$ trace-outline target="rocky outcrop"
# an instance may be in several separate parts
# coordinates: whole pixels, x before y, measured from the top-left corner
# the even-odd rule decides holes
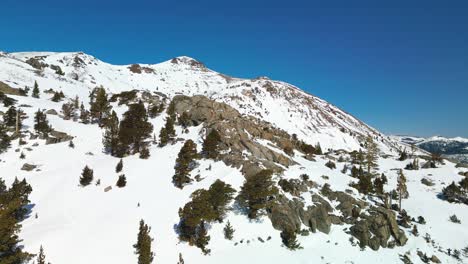
[[[371,207],[366,214],[361,214],[361,220],[357,221],[350,229],[350,233],[360,241],[360,246],[364,247],[368,246],[374,250],[378,250],[381,247],[386,248],[389,244],[388,240],[392,237],[396,245],[401,246],[406,245],[407,238],[404,232],[399,229],[394,212],[388,209],[381,207]]]
[[[61,132],[53,130],[49,134],[45,139],[46,139],[46,144],[54,144],[63,142],[68,141],[73,139],[73,136],[71,136],[63,132]]]
[[[270,169],[276,172],[284,171],[282,166],[287,167],[296,163],[281,150],[292,145],[289,134],[272,126],[271,124],[249,116],[242,116],[237,110],[226,104],[214,101],[204,96],[195,96],[191,97],[179,95],[174,97],[172,103],[176,113],[180,116],[185,112],[189,117],[191,125],[198,125],[202,123],[207,133],[214,128],[219,132],[222,141],[220,147],[226,154],[221,154],[220,159],[228,165],[240,168],[243,174],[247,176],[252,175],[264,168]],[[272,142],[277,147],[270,147],[258,141],[264,140]]]
[[[4,93],[5,94],[20,96],[23,95],[20,91],[19,89],[10,87],[9,85],[1,81],[0,82],[0,92]]]
[[[37,165],[36,165],[25,163],[21,168],[21,170],[27,171],[31,171],[35,169],[36,167],[37,169]]]

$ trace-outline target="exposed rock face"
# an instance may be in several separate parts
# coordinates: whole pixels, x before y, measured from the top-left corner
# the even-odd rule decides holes
[[[45,113],[51,115],[58,115],[57,111],[53,109],[50,109],[45,112]]]
[[[388,241],[392,236],[398,246],[402,246],[406,244],[407,238],[403,231],[399,229],[394,213],[390,210],[380,207],[373,207],[369,209],[367,214],[361,214],[362,220],[357,221],[355,225],[350,228],[351,234],[360,241],[360,246],[363,247],[368,246],[374,250],[377,250],[381,247],[388,248]]]
[[[35,170],[33,169],[37,168],[37,165],[34,165],[26,163],[21,167],[21,170],[30,171]]]
[[[15,88],[10,87],[9,85],[5,83],[0,81],[0,92],[3,92],[5,94],[15,95],[18,96],[23,95],[20,92],[20,90]]]
[[[280,150],[292,145],[290,137],[287,133],[274,127],[269,123],[250,117],[242,116],[238,111],[224,103],[220,103],[209,99],[203,96],[196,96],[190,97],[181,95],[174,97],[173,101],[175,112],[180,115],[186,111],[193,126],[203,124],[208,133],[212,129],[216,129],[221,136],[222,142],[220,148],[227,153],[219,157],[228,165],[242,168],[241,171],[247,176],[255,174],[263,168],[267,168],[279,173],[283,170],[281,166],[287,167],[296,163]],[[257,140],[265,140],[270,141],[276,145],[277,149],[262,144]]]
[[[63,142],[68,141],[73,139],[73,136],[71,136],[63,132],[61,132],[53,130],[53,131],[49,133],[48,137],[46,139],[46,144],[54,144]]]

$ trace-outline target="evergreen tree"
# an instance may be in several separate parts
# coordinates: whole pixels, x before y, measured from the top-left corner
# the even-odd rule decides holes
[[[365,154],[365,162],[367,170],[367,173],[370,175],[374,174],[375,171],[378,170],[378,157],[379,151],[378,146],[370,135],[366,138],[366,148],[367,150]]]
[[[58,102],[61,101],[62,97],[63,98],[59,92],[55,91],[53,97],[50,99],[54,102]]]
[[[120,175],[116,184],[117,187],[121,188],[125,187],[127,182],[126,179],[125,175],[123,174],[121,175]]]
[[[315,147],[315,151],[316,153],[314,154],[321,155],[323,154],[322,149],[320,143],[317,143]]]
[[[268,207],[273,197],[274,197],[278,194],[278,190],[275,186],[275,184],[272,178],[273,172],[270,170],[263,170],[258,173],[254,175],[247,178],[241,188],[240,198],[243,203],[247,206],[249,219],[255,219],[259,216],[259,211]]]
[[[101,125],[104,119],[107,118],[112,107],[109,103],[107,94],[104,88],[102,86],[94,89],[91,95],[90,94],[91,99],[90,104],[90,111],[91,117],[96,119],[99,124]]]
[[[11,142],[9,135],[7,133],[7,127],[2,123],[0,123],[0,153],[2,153],[7,150],[10,146],[10,142]]]
[[[408,158],[408,154],[406,150],[406,147],[400,154],[400,156],[398,160],[400,161],[404,161]]]
[[[175,138],[176,134],[174,126],[174,119],[171,117],[166,118],[165,129],[169,138],[169,140],[173,140]]]
[[[48,133],[52,131],[52,129],[48,122],[47,117],[45,113],[39,109],[38,110],[35,114],[35,122],[34,129],[39,133],[41,133],[46,136],[48,135]]]
[[[5,125],[11,127],[15,127],[17,124],[17,117],[18,119],[19,123],[19,127],[21,128],[21,119],[19,118],[18,117],[19,115],[19,114],[15,106],[10,106],[3,116],[4,124]]]
[[[22,183],[17,181],[15,189],[13,191],[13,186],[9,190],[3,181],[0,177],[0,263],[11,264],[17,264],[26,263],[33,256],[23,250],[20,244],[21,240],[18,235],[21,229],[20,221],[24,220],[25,214],[25,202],[29,202],[28,197],[32,189],[28,188]]]
[[[143,159],[148,159],[150,157],[150,153],[148,147],[145,145],[141,148],[140,153],[140,158]]]
[[[281,236],[283,244],[290,250],[292,250],[303,249],[297,240],[296,233],[292,231],[285,230],[281,232]]]
[[[169,136],[165,127],[162,127],[160,131],[159,137],[160,141],[159,146],[161,147],[166,146],[169,141]]]
[[[234,239],[233,238],[233,235],[235,231],[229,221],[228,221],[223,230],[224,231],[224,235],[225,239],[230,240]]]
[[[63,115],[63,119],[68,120],[74,118],[75,114],[75,109],[73,103],[64,103],[63,105],[62,103],[61,111]]]
[[[148,122],[148,118],[145,107],[143,102],[139,101],[139,103],[131,104],[128,111],[123,114],[123,119],[120,123],[119,138],[120,143],[122,144],[122,148],[127,152],[131,149],[133,153],[137,153],[144,144],[144,140],[150,137],[153,130],[152,123]]]
[[[74,142],[71,140],[69,142],[69,147],[71,148],[75,148]]]
[[[37,83],[37,81],[34,82],[34,87],[32,91],[32,97],[37,98],[39,98],[40,90],[39,92],[39,87]]]
[[[376,194],[383,195],[384,191],[384,182],[381,177],[376,177],[374,180],[374,189]]]
[[[138,264],[149,264],[153,262],[154,256],[154,252],[152,252],[152,243],[153,239],[150,235],[151,229],[142,219],[140,222],[139,231],[136,244],[133,245],[135,252],[138,256]]]
[[[185,129],[189,126],[191,122],[188,112],[183,112],[179,118],[178,119],[179,125],[180,125]]]
[[[196,164],[195,159],[199,158],[198,157],[196,145],[192,140],[187,140],[184,144],[180,151],[176,160],[175,170],[175,174],[173,177],[173,182],[175,186],[181,189],[187,184],[193,180],[189,176],[190,172],[195,168]]]
[[[105,151],[110,153],[112,156],[117,155],[117,153],[119,149],[119,120],[115,111],[112,111],[112,113],[108,119],[106,123],[105,131],[103,137],[103,143]]]
[[[120,173],[122,171],[123,167],[123,161],[121,158],[116,167],[116,173]]]
[[[166,111],[167,115],[174,121],[176,118],[175,108],[175,104],[172,100],[168,107]]]
[[[83,104],[84,103],[81,103],[80,108],[80,118],[82,123],[84,124],[88,124],[89,122],[89,118],[90,114],[88,110],[86,110]]]
[[[87,166],[85,166],[82,172],[82,176],[80,178],[80,183],[83,187],[89,185],[93,180],[93,170],[91,169]]]
[[[406,179],[405,175],[403,174],[403,170],[400,169],[397,181],[397,187],[399,199],[399,209],[400,213],[402,209],[401,205],[403,196],[406,196],[407,192]]]
[[[38,253],[37,260],[37,264],[46,264],[44,251],[42,245],[40,247],[39,255]]]
[[[202,252],[206,255],[210,253],[212,251],[211,250],[207,248],[208,243],[209,245],[210,237],[207,232],[204,221],[202,221],[196,230],[196,232],[195,245],[202,250]]]
[[[212,129],[203,142],[202,153],[206,158],[211,159],[215,159],[218,157],[219,153],[219,144],[221,141],[221,137],[216,129]]]
[[[357,187],[359,192],[367,195],[368,194],[373,192],[373,186],[371,178],[371,175],[368,174],[363,171],[361,167],[360,166],[359,173],[359,179]]]
[[[208,191],[210,195],[209,202],[216,214],[216,220],[220,221],[224,218],[227,204],[231,202],[236,192],[236,190],[231,187],[231,185],[225,183],[221,180],[217,179],[210,187]]]

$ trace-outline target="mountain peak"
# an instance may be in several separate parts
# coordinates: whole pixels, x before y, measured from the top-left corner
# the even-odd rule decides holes
[[[179,56],[172,59],[171,58],[171,63],[176,64],[182,64],[192,66],[192,67],[205,68],[206,66],[202,63],[193,58],[186,56]]]

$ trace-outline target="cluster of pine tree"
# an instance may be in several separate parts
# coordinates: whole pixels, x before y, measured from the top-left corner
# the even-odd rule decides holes
[[[181,189],[187,184],[193,181],[189,176],[191,171],[195,168],[197,164],[196,161],[199,157],[196,144],[191,140],[189,138],[184,144],[180,151],[176,160],[175,169],[175,173],[173,177],[173,182],[176,187]]]
[[[62,91],[58,92],[59,91],[54,91],[54,93],[51,99],[54,102],[58,102],[65,98],[65,96]]]
[[[16,264],[25,263],[32,258],[32,255],[24,251],[20,243],[21,241],[18,235],[21,229],[21,222],[28,216],[28,209],[25,207],[30,203],[29,199],[29,195],[32,191],[31,186],[24,180],[20,181],[16,178],[15,180],[10,188],[7,188],[4,181],[0,178],[0,263],[10,264]]]
[[[247,177],[241,189],[238,199],[241,204],[245,206],[248,212],[248,217],[251,219],[255,219],[261,214],[263,210],[269,207],[274,199],[278,193],[278,189],[275,185],[275,183],[272,179],[273,173],[271,170],[263,170],[252,176]]]
[[[2,153],[6,151],[10,146],[11,142],[10,136],[8,134],[8,130],[7,126],[3,123],[0,123],[0,153]]]
[[[468,205],[468,177],[465,177],[457,184],[453,182],[442,190],[442,193],[445,199],[450,202],[459,203],[463,203]]]
[[[202,152],[203,157],[210,159],[216,160],[218,158],[219,152],[219,146],[221,142],[221,137],[217,130],[215,129],[211,129],[211,130],[207,135],[203,143]]]
[[[191,198],[192,200],[179,210],[180,221],[178,226],[179,238],[180,240],[189,242],[190,244],[199,247],[206,255],[211,251],[206,248],[210,239],[207,233],[206,224],[210,222],[217,221],[222,222],[223,219],[227,210],[227,205],[232,201],[236,191],[229,185],[220,180],[216,180],[210,187],[208,190],[200,189],[192,193]]]
[[[42,110],[38,109],[38,110],[35,114],[35,118],[34,116],[35,121],[34,128],[37,132],[41,134],[45,137],[52,131],[52,127],[49,125],[46,114]]]
[[[306,143],[303,141],[298,139],[297,134],[293,134],[292,136],[292,140],[295,147],[302,152],[307,155],[321,155],[323,154],[322,149],[320,145],[320,143],[318,143],[314,146],[311,145]]]

